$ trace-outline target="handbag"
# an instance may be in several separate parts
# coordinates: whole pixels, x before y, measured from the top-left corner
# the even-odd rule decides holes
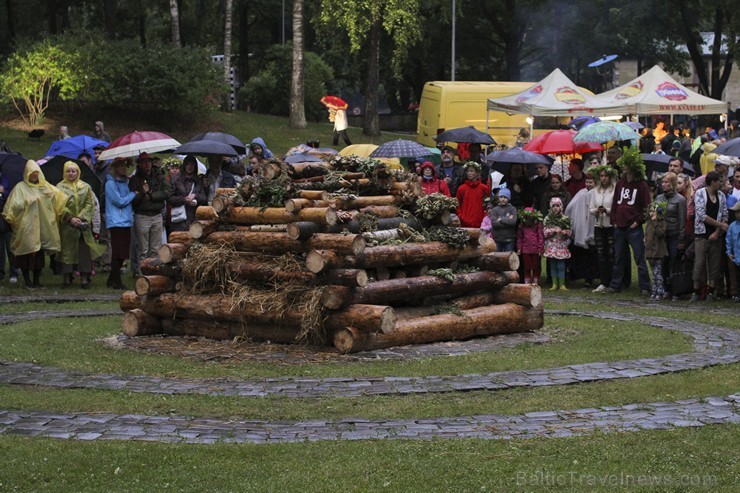
[[[183,205],[177,206],[171,208],[170,223],[178,223],[183,222],[187,220],[187,214],[186,209],[184,203]],[[194,188],[194,183],[191,187],[191,190],[188,195],[193,192]]]
[[[675,296],[690,293],[693,291],[693,282],[692,278],[694,258],[684,254],[676,263],[675,269],[671,274],[670,281],[671,293]]]

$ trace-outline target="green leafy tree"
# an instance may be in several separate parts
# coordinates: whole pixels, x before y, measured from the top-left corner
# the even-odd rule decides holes
[[[27,50],[14,53],[10,56],[0,77],[0,92],[5,99],[11,101],[21,116],[31,127],[42,122],[50,101],[55,97],[65,100],[73,99],[85,85],[84,74],[80,67],[80,56],[78,52],[65,50],[50,40],[45,40],[32,46]]]
[[[421,36],[418,22],[419,0],[321,0],[321,10],[319,16],[319,24],[325,29],[345,31],[348,37],[350,52],[357,55],[364,47],[366,51],[365,61],[367,68],[364,93],[365,99],[363,134],[371,135],[379,135],[378,100],[380,77],[381,32],[387,33],[393,39],[392,60],[392,76],[397,78],[401,76],[403,64],[407,57],[408,51]]]

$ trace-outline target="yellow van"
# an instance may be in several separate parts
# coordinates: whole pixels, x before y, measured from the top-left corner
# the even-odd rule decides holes
[[[419,107],[417,127],[417,141],[426,146],[436,146],[435,138],[438,134],[448,129],[459,128],[472,125],[479,130],[486,132],[487,104],[488,99],[508,96],[522,91],[532,86],[535,82],[469,81],[432,81],[425,83]],[[513,146],[521,128],[529,129],[530,125],[526,121],[527,115],[490,111],[488,115],[488,130],[498,145]],[[558,128],[560,122],[568,122],[571,118],[536,117],[534,123],[534,136],[547,130]]]

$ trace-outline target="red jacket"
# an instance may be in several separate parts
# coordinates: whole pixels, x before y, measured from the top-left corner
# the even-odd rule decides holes
[[[441,193],[449,198],[451,195],[449,187],[445,181],[438,178],[437,179],[435,167],[432,163],[427,161],[421,167],[422,176],[418,178],[424,194]],[[431,179],[425,179],[423,176],[423,170],[428,167],[432,169],[432,175]]]
[[[541,222],[537,222],[532,224],[528,224],[520,223],[517,232],[516,250],[524,254],[542,254],[543,252],[544,239],[543,232],[543,226]]]
[[[457,214],[460,219],[462,227],[479,228],[485,215],[484,208],[484,199],[490,196],[490,188],[479,180],[472,181],[466,180],[458,189],[456,195],[459,204],[457,208]]]

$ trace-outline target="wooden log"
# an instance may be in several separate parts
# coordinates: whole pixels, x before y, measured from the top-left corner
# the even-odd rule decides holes
[[[302,209],[312,207],[329,207],[334,205],[331,201],[327,200],[315,200],[299,198],[293,198],[285,201],[285,210],[289,212],[294,213]]]
[[[355,234],[361,233],[362,225],[359,221],[354,220],[349,222],[328,226],[306,221],[300,221],[292,223],[288,225],[288,233],[292,238],[297,239],[306,240],[316,233],[337,233],[345,231]],[[414,217],[408,218],[395,217],[393,218],[379,218],[377,231],[398,228],[400,224],[406,224],[415,229],[419,229],[422,227]]]
[[[371,243],[376,242],[380,243],[391,240],[397,240],[403,238],[403,234],[401,230],[397,228],[393,229],[362,233],[363,238],[365,239],[366,243]]]
[[[371,283],[364,287],[354,289],[351,298],[342,300],[344,305],[360,303],[369,304],[384,304],[396,301],[402,301],[422,298],[435,295],[448,294],[463,294],[499,288],[519,279],[515,272],[506,272],[502,273],[485,271],[471,273],[456,274],[453,282],[434,276],[424,276],[409,278],[393,279]]]
[[[490,238],[478,228],[460,228],[468,234],[469,238],[469,242],[472,244],[478,244],[482,245],[492,238]]]
[[[490,252],[477,258],[472,258],[468,260],[469,264],[477,267],[483,270],[494,271],[514,271],[518,270],[520,263],[518,255],[514,252]]]
[[[328,200],[329,196],[328,192],[321,190],[300,190],[299,194],[301,198],[313,200]]]
[[[136,277],[135,286],[135,291],[137,295],[142,296],[146,295],[155,296],[169,292],[174,292],[176,281],[169,277],[158,275],[145,275]]]
[[[189,231],[175,231],[168,234],[168,243],[179,243],[183,244],[188,245],[192,244],[194,240],[189,233]]]
[[[366,271],[361,269],[333,269],[326,272],[316,278],[316,282],[320,284],[324,284],[328,285],[332,284],[353,287],[363,287],[367,285],[369,281],[368,275]]]
[[[272,224],[274,225],[266,224],[258,224],[254,225],[251,225],[247,227],[246,231],[259,232],[281,232],[283,233],[287,231],[287,224]],[[241,228],[237,227],[237,232]]]
[[[387,267],[380,266],[375,269],[376,275],[376,277],[375,275],[377,281],[382,281],[391,279],[391,271],[392,270]]]
[[[223,231],[212,233],[203,242],[207,244],[229,244],[242,251],[256,251],[277,254],[309,251],[316,248],[329,249],[337,253],[357,255],[363,252],[366,244],[361,235],[326,234],[322,233],[316,234],[306,241],[302,242],[292,239],[285,233],[258,232],[246,231]]]
[[[347,286],[335,285],[328,285],[323,287],[320,299],[320,302],[323,307],[334,310],[338,309],[346,305],[350,304],[349,300],[351,300],[353,296],[353,288]]]
[[[370,206],[360,209],[361,213],[375,216],[379,218],[393,218],[398,216],[400,212],[399,208],[395,206]]]
[[[190,246],[182,243],[167,243],[160,246],[158,253],[159,258],[162,262],[167,263],[178,261],[184,258]]]
[[[214,196],[223,195],[228,195],[232,194],[236,192],[236,188],[217,188],[215,191]]]
[[[287,224],[297,221],[312,221],[320,224],[329,225],[334,225],[337,221],[337,217],[335,209],[329,207],[317,208],[305,208],[300,210],[295,214],[288,212],[283,208],[240,207],[233,207],[229,209],[229,213],[226,220],[230,223],[235,224]]]
[[[359,209],[371,206],[382,206],[397,205],[401,203],[402,201],[401,197],[392,195],[382,195],[378,196],[355,196],[339,198],[335,199],[336,207],[339,209]]]
[[[234,202],[233,197],[225,195],[216,195],[213,199],[211,204],[216,213],[220,214],[228,210],[229,206],[231,206]]]
[[[189,227],[189,233],[192,239],[201,239],[206,237],[211,233],[216,231],[218,226],[218,221],[195,220]]]
[[[132,290],[128,291],[124,291],[121,295],[119,302],[119,306],[121,310],[125,312],[134,309],[141,308],[141,298]]]
[[[280,165],[277,163],[268,161],[264,161],[255,168],[253,168],[252,172],[257,175],[261,176],[269,180],[273,179],[280,175],[282,172]]]
[[[157,317],[150,315],[139,309],[133,309],[123,314],[122,319],[122,330],[123,334],[129,337],[143,336],[163,333],[161,320]]]
[[[409,276],[405,269],[393,269],[391,272],[391,278],[394,279],[405,279]]]
[[[341,256],[333,255],[325,250],[317,250],[309,252],[306,259],[306,265],[310,271],[317,273],[330,268],[357,268],[394,267],[410,265],[423,265],[432,262],[438,262],[473,259],[495,250],[495,243],[489,243],[479,246],[466,245],[462,248],[456,248],[440,242],[427,242],[423,243],[409,243],[401,245],[395,245],[368,247],[361,255],[353,256]]]
[[[498,304],[507,303],[513,303],[527,307],[542,307],[543,304],[541,288],[537,285],[512,283],[492,292],[493,302]]]
[[[196,210],[196,219],[200,220],[213,221],[217,220],[219,218],[218,214],[213,207],[209,206],[199,206]]]
[[[304,178],[317,175],[324,175],[329,173],[332,168],[330,164],[326,162],[300,162],[298,163],[287,163],[290,175],[296,178]]]
[[[325,322],[325,328],[336,330],[351,326],[365,332],[381,332],[386,333],[394,330],[397,322],[395,311],[392,307],[380,305],[356,304],[347,307],[341,311],[329,313]]]
[[[504,304],[474,308],[463,312],[463,316],[445,314],[398,321],[395,330],[388,333],[366,333],[351,327],[336,331],[333,339],[335,347],[342,353],[350,353],[413,344],[420,344],[438,341],[467,339],[478,336],[533,331],[543,326],[543,309],[529,308],[513,304]]]
[[[206,324],[201,320],[178,318],[162,320],[162,329],[165,334],[176,336],[182,335],[203,337],[219,340],[229,340],[237,337],[244,338],[254,342],[271,342],[288,344],[296,342],[300,331],[297,327],[278,327],[267,325],[246,324],[239,322],[219,320],[211,320]]]
[[[158,258],[149,258],[143,259],[139,266],[139,268],[143,275],[148,276],[165,276],[174,279],[179,279],[182,274],[182,267],[178,265],[169,263],[164,263]]]

